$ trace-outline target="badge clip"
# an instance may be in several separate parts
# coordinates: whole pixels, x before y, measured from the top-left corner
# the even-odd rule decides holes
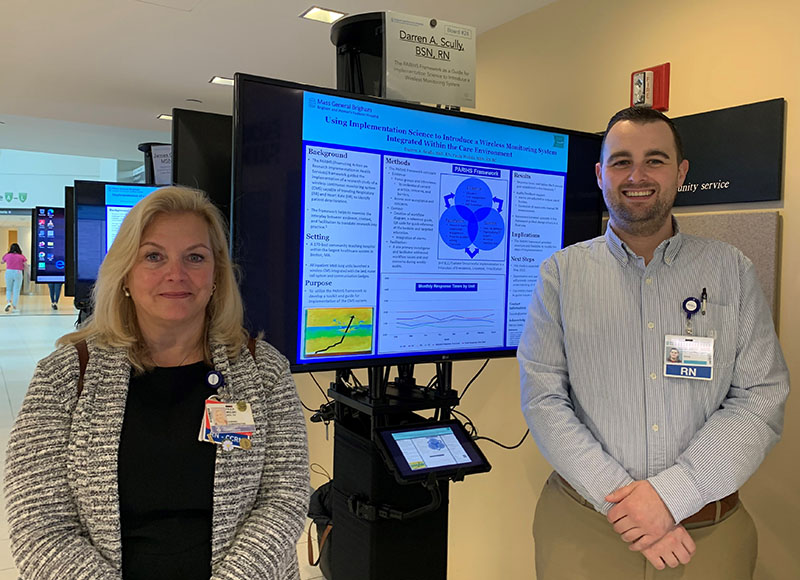
[[[701,305],[701,301],[694,297],[688,297],[682,302],[682,307],[687,316],[686,323],[686,335],[693,335],[692,328],[691,317],[700,310]]]
[[[218,389],[223,386],[224,386],[225,382],[224,378],[221,373],[215,370],[207,372],[206,378],[206,382],[211,388]]]

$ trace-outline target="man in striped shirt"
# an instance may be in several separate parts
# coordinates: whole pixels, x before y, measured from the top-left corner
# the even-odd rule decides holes
[[[682,234],[670,211],[688,170],[677,131],[667,117],[653,109],[633,108],[618,112],[608,124],[596,173],[610,215],[606,235],[562,249],[542,264],[519,349],[522,409],[541,452],[556,470],[545,485],[536,510],[534,525],[537,580],[627,578],[739,579],[753,577],[758,542],[752,519],[739,501],[737,490],[754,472],[782,432],[784,407],[789,388],[788,371],[751,261],[729,244]],[[676,342],[697,347],[709,359],[705,379],[687,378],[693,372],[685,355],[675,376],[666,358]]]

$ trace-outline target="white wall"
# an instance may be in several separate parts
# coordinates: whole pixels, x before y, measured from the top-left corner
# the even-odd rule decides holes
[[[64,207],[64,188],[76,180],[117,181],[117,161],[113,159],[94,158],[4,149],[0,149],[0,208],[29,208],[48,205],[59,207]],[[8,200],[8,192],[13,194],[12,200]]]

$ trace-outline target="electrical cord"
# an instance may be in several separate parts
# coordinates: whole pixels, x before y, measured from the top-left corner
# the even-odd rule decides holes
[[[486,359],[486,360],[481,367],[473,377],[468,383],[458,398],[460,402],[465,395],[467,391],[474,382],[481,374],[488,364],[490,359]]]
[[[309,373],[310,376],[322,394],[325,399],[326,403],[330,401],[327,395],[317,380],[314,376],[313,373]]]
[[[333,479],[327,470],[320,464],[315,462],[310,464],[310,472],[326,477],[330,481]]]
[[[508,446],[498,442],[491,438],[483,436],[478,436],[477,428],[469,417],[462,412],[452,409],[451,412],[455,415],[462,417],[467,421],[463,424],[469,435],[473,441],[485,440],[507,450],[512,450],[520,447],[529,434],[530,432],[528,428],[521,439],[516,445]]]
[[[438,377],[435,373],[426,385],[425,390],[430,390],[436,388],[438,385]]]
[[[469,417],[465,414],[452,408],[451,412],[455,415],[457,415],[464,418],[467,421],[463,425],[467,431],[469,436],[474,439],[477,435],[477,429],[474,424]]]
[[[525,433],[520,441],[515,445],[511,446],[507,446],[496,441],[488,437],[481,436],[473,438],[473,441],[484,440],[488,441],[500,447],[508,450],[512,450],[520,447],[530,433],[529,428]]]
[[[325,399],[325,404],[320,407],[320,409],[313,409],[306,405],[301,399],[300,401],[303,408],[310,413],[315,414],[321,411],[326,404],[330,403],[330,400],[325,392],[322,388],[317,380],[312,373],[308,373],[317,387],[320,391]]]
[[[486,359],[481,367],[468,383],[459,397],[459,402],[466,392],[472,384],[484,370],[488,364],[490,359]],[[434,389],[438,387],[439,378],[437,374],[434,374],[423,389],[428,390]]]

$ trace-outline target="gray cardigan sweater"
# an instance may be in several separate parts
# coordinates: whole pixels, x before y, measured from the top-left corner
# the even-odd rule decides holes
[[[10,437],[6,459],[5,493],[13,557],[24,580],[121,580],[121,540],[117,469],[118,450],[131,368],[123,349],[102,348],[88,341],[89,356],[81,397],[76,396],[79,371],[77,350],[72,346],[62,347],[39,362]],[[236,361],[229,361],[223,346],[212,345],[213,367],[223,375],[226,384],[218,390],[222,400],[250,402],[257,425],[250,450],[223,451],[219,446],[216,453],[212,529],[212,580],[299,580],[296,545],[305,523],[309,489],[306,431],[299,401],[286,359],[267,343],[259,341],[255,361],[245,346]]]

